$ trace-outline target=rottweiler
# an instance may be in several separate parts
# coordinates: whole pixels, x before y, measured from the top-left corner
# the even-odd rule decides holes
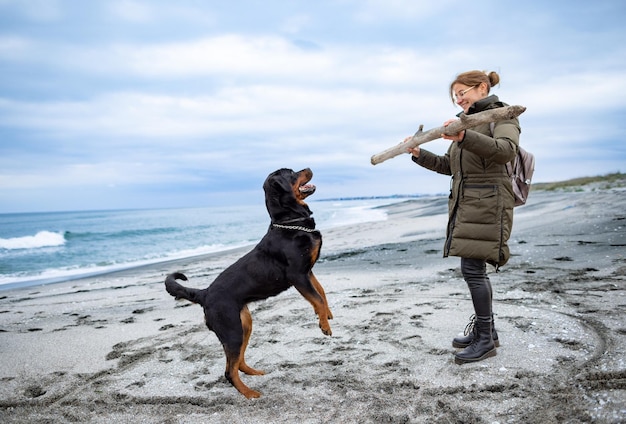
[[[293,286],[312,306],[319,319],[319,325],[323,334],[330,336],[332,332],[328,320],[332,318],[324,290],[311,270],[318,259],[322,243],[321,233],[316,230],[312,212],[303,200],[315,192],[316,187],[309,183],[313,175],[309,167],[298,172],[284,168],[269,174],[263,185],[267,210],[271,219],[268,231],[257,245],[249,252],[227,268],[206,289],[195,289],[182,286],[176,280],[187,281],[187,277],[179,272],[168,275],[165,281],[166,291],[177,299],[185,299],[203,306],[206,326],[216,334],[224,349],[226,357],[225,377],[238,391],[248,398],[258,398],[260,393],[247,387],[239,378],[239,370],[249,375],[264,375],[263,371],[253,369],[245,363],[244,355],[252,330],[252,317],[246,304],[275,296]]]

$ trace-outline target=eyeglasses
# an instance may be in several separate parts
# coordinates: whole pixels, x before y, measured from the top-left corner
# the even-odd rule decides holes
[[[458,100],[460,98],[464,97],[468,92],[477,87],[477,85],[476,85],[461,91],[455,94],[454,95],[455,99]]]

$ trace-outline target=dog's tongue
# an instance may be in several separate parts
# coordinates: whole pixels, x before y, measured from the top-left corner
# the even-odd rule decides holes
[[[314,191],[315,191],[316,188],[315,185],[311,184],[306,184],[299,187],[299,190],[304,193],[310,193]]]

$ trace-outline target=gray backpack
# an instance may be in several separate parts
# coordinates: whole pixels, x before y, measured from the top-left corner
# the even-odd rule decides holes
[[[511,177],[512,185],[514,193],[515,202],[515,206],[525,205],[529,193],[532,177],[534,172],[535,162],[535,156],[518,145],[518,151],[514,160],[506,164],[507,172]]]
[[[515,206],[525,205],[529,194],[531,182],[535,167],[535,156],[518,145],[518,150],[515,159],[506,164],[507,173],[511,178],[515,202]],[[494,132],[495,123],[491,122],[490,125],[492,136]]]

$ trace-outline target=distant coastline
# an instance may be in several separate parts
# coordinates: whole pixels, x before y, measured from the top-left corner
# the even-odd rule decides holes
[[[544,183],[532,183],[531,190],[553,191],[557,190],[570,191],[582,191],[586,189],[596,190],[594,189],[626,188],[626,173],[616,172],[604,175],[587,177],[582,177],[560,181]],[[342,197],[318,199],[317,202],[338,201],[364,200],[399,199],[410,199],[432,197],[439,197],[447,193],[439,193],[437,194],[401,194],[370,196]]]
[[[583,190],[584,188],[595,189],[626,188],[626,173],[615,172],[599,176],[585,177],[577,178],[554,182],[544,183],[532,183],[532,190],[541,190],[545,191],[562,190]]]
[[[392,200],[399,199],[410,199],[430,197],[436,197],[441,196],[446,194],[440,193],[438,194],[396,194],[390,195],[368,196],[342,197],[320,199],[316,200],[317,202],[340,201],[370,200],[383,200],[388,199]]]

